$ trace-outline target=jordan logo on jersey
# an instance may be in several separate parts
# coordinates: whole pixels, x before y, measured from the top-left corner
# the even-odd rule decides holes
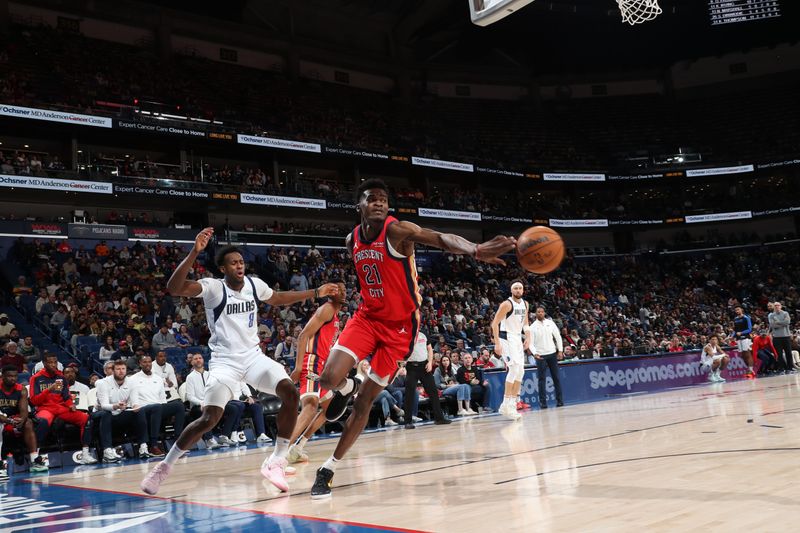
[[[248,313],[254,312],[256,307],[254,301],[247,301],[245,302],[238,302],[228,303],[226,306],[226,314],[231,315],[235,314]]]

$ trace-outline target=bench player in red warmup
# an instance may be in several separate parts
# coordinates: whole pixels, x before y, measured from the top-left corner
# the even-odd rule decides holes
[[[346,421],[342,435],[333,454],[317,471],[310,497],[317,499],[329,497],[336,465],[354,443],[365,426],[374,400],[396,372],[399,362],[404,360],[412,353],[420,324],[419,309],[421,298],[418,290],[414,251],[415,243],[434,247],[456,254],[468,254],[479,260],[496,264],[505,264],[498,256],[514,250],[516,242],[514,238],[499,235],[484,243],[476,244],[456,235],[441,233],[389,216],[388,188],[381,180],[369,179],[361,184],[357,192],[358,209],[362,222],[347,236],[346,243],[355,264],[362,301],[353,318],[349,320],[329,356],[320,379],[321,388],[335,391],[326,413],[327,420],[335,420],[342,416],[351,397],[358,392],[351,416]],[[347,376],[356,363],[372,354],[368,377],[363,384]]]

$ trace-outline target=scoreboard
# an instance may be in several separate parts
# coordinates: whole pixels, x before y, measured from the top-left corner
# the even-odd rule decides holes
[[[752,21],[780,17],[781,15],[779,0],[709,0],[709,9],[712,26]]]

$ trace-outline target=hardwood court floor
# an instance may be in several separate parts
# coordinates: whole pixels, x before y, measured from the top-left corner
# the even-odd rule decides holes
[[[291,497],[282,496],[262,479],[258,469],[266,451],[255,449],[238,452],[195,454],[179,463],[158,497],[238,509],[415,530],[479,532],[510,531],[792,531],[800,518],[800,376],[784,376],[758,380],[702,386],[529,412],[517,423],[494,416],[455,421],[451,426],[423,426],[413,430],[397,429],[364,435],[336,471],[333,499],[313,502],[308,496],[316,467],[331,453],[336,439],[308,443],[311,464],[301,465],[291,483]],[[48,476],[52,484],[136,493],[147,463]],[[207,520],[214,521],[213,509]]]

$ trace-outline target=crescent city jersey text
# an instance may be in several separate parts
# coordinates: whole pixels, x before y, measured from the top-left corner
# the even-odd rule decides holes
[[[203,287],[199,296],[203,298],[209,328],[211,335],[208,345],[212,353],[223,355],[241,355],[250,353],[260,345],[257,331],[258,303],[267,301],[272,297],[273,291],[263,280],[247,276],[244,281],[244,286],[238,292],[228,287],[222,279],[206,278],[198,280]]]
[[[385,321],[399,321],[408,320],[411,314],[420,307],[421,299],[417,283],[417,274],[414,253],[407,257],[402,255],[392,248],[386,237],[387,229],[390,225],[397,222],[396,218],[388,216],[378,237],[371,241],[364,239],[359,225],[351,232],[353,245],[352,254],[359,282],[362,301],[359,306],[359,312],[370,318]]]

